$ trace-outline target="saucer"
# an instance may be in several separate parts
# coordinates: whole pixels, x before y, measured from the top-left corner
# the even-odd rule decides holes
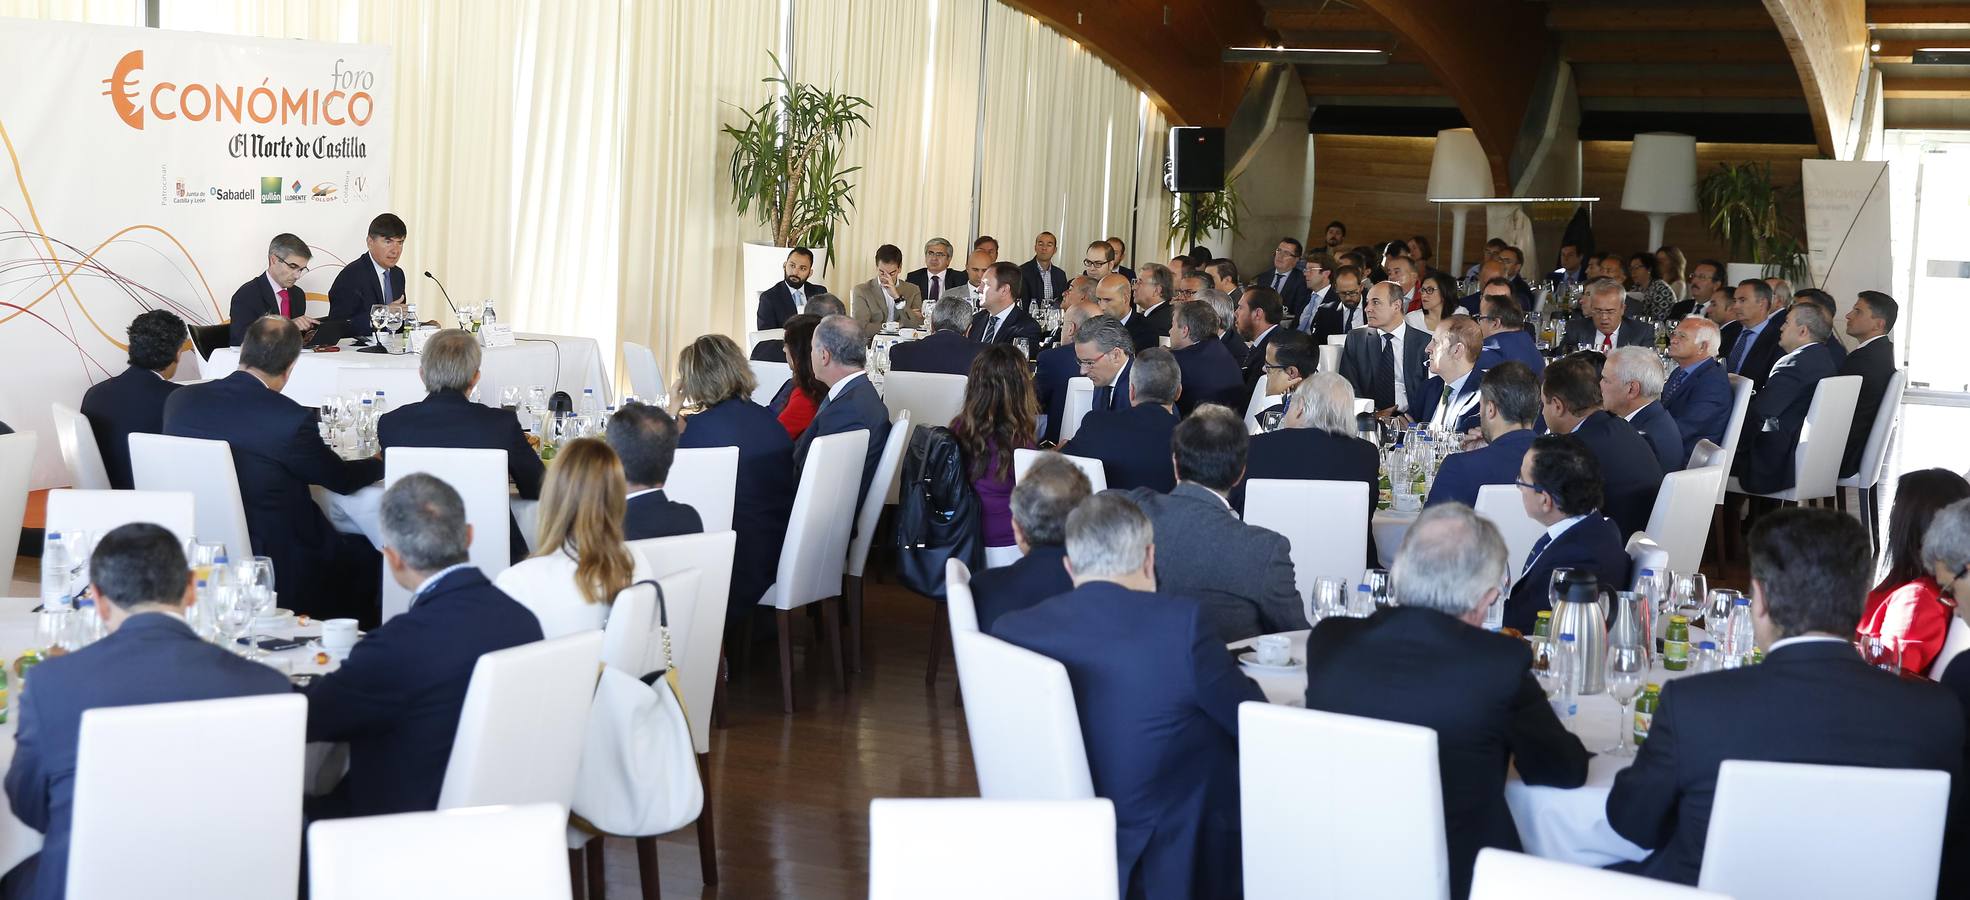
[[[1292,673],[1302,671],[1305,665],[1304,661],[1296,657],[1289,657],[1288,663],[1275,665],[1257,662],[1256,650],[1248,649],[1238,653],[1235,658],[1240,665],[1257,672],[1268,673]]]

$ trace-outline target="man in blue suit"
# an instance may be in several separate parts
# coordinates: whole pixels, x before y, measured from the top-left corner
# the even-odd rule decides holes
[[[1830,336],[1831,322],[1816,306],[1805,304],[1793,307],[1780,329],[1779,340],[1786,353],[1774,366],[1766,383],[1755,393],[1749,405],[1740,442],[1744,451],[1735,457],[1733,470],[1745,492],[1770,493],[1791,487],[1796,483],[1795,453],[1814,394],[1821,381],[1839,373],[1823,343]]]
[[[380,558],[366,537],[337,533],[310,495],[310,484],[346,495],[382,479],[384,462],[379,458],[343,461],[321,439],[313,411],[281,394],[301,350],[301,334],[291,321],[265,316],[252,324],[240,353],[240,370],[215,381],[185,387],[171,394],[164,411],[165,435],[226,441],[230,448],[253,550],[272,559],[283,606],[317,618],[348,616],[374,624],[379,611]]]
[[[1131,365],[1128,387],[1132,405],[1128,409],[1090,412],[1063,453],[1103,461],[1108,488],[1125,490],[1142,487],[1168,493],[1176,484],[1170,440],[1180,418],[1174,409],[1180,395],[1180,371],[1168,350],[1158,347],[1140,353]]]
[[[1594,572],[1601,584],[1626,586],[1630,562],[1619,527],[1598,511],[1602,501],[1602,469],[1584,443],[1570,435],[1547,434],[1536,439],[1524,457],[1517,485],[1526,514],[1547,528],[1524,562],[1523,573],[1513,585],[1506,607],[1503,625],[1531,634],[1539,611],[1550,609],[1550,580],[1553,569],[1563,567]]]
[[[493,585],[467,561],[471,532],[459,494],[442,480],[425,472],[399,478],[384,494],[380,515],[385,557],[393,580],[413,593],[409,609],[359,641],[336,671],[318,679],[308,689],[307,740],[349,743],[349,771],[332,793],[309,805],[311,819],[432,810],[437,806],[462,706],[476,663],[482,654],[541,640],[543,631],[533,613]]]
[[[1572,435],[1579,438],[1597,460],[1605,502],[1596,505],[1617,524],[1623,536],[1645,529],[1664,475],[1653,448],[1631,423],[1603,409],[1599,374],[1592,362],[1574,355],[1554,362],[1546,371],[1542,384],[1543,414],[1551,433]]]
[[[511,482],[522,499],[538,500],[546,468],[510,411],[473,402],[468,396],[481,377],[482,351],[475,335],[460,329],[446,329],[431,336],[419,357],[420,377],[428,393],[424,400],[397,408],[377,418],[377,439],[382,448],[421,447],[504,450]],[[527,544],[516,521],[509,516],[510,559],[516,563],[528,555]]]
[[[1350,332],[1341,351],[1340,373],[1354,387],[1356,398],[1372,399],[1377,416],[1383,418],[1409,413],[1427,391],[1428,373],[1425,349],[1431,337],[1430,333],[1406,323],[1400,286],[1391,280],[1374,284],[1369,290],[1366,302],[1367,325]]]
[[[1075,345],[1080,327],[1099,313],[1099,308],[1090,300],[1070,294],[1063,302],[1060,344],[1039,353],[1036,362],[1034,380],[1036,399],[1046,419],[1041,439],[1042,444],[1058,444],[1069,380],[1082,375]],[[982,345],[967,345],[981,350]]]
[[[1514,483],[1519,475],[1524,456],[1534,440],[1533,422],[1537,418],[1540,400],[1538,380],[1524,365],[1509,361],[1498,364],[1484,375],[1479,406],[1479,426],[1485,442],[1481,447],[1452,454],[1443,461],[1426,499],[1426,507],[1453,501],[1474,507],[1481,486]]]
[[[1022,338],[1027,341],[1029,353],[1038,346],[1043,336],[1039,323],[1017,302],[1017,292],[1020,288],[1019,268],[1010,262],[995,262],[986,271],[982,285],[981,307],[973,317],[966,335],[967,339],[980,345],[1001,344],[1009,345]]]
[[[1207,303],[1187,302],[1176,305],[1173,323],[1170,332],[1170,351],[1181,372],[1181,392],[1177,409],[1186,416],[1202,403],[1215,403],[1227,406],[1242,413],[1248,393],[1240,365],[1216,338],[1217,314]]]
[[[789,253],[783,267],[784,279],[759,293],[754,326],[760,331],[784,327],[786,320],[804,311],[808,300],[829,293],[824,285],[808,281],[813,269],[813,252],[805,247],[795,247]]]
[[[1095,794],[1114,802],[1120,896],[1132,898],[1238,897],[1241,892],[1237,756],[1237,705],[1264,699],[1256,685],[1239,671],[1196,600],[1157,593],[1152,526],[1147,516],[1121,494],[1103,493],[1081,503],[1067,518],[1067,562],[1074,590],[1001,617],[994,628],[1000,639],[1061,661],[1071,681]]]
[[[1045,453],[1037,459],[1015,486],[1010,502],[1014,535],[1023,556],[1012,564],[973,573],[971,585],[979,631],[995,633],[993,625],[1002,616],[1072,590],[1072,581],[1065,567],[1066,520],[1071,511],[1091,494],[1091,483],[1080,467],[1056,453]]]
[[[1698,442],[1706,439],[1722,447],[1735,400],[1728,372],[1716,357],[1720,336],[1717,324],[1699,316],[1690,316],[1680,322],[1670,336],[1668,354],[1677,367],[1667,378],[1660,403],[1675,420],[1683,442],[1682,458],[1686,463]]]
[[[794,460],[796,472],[804,465],[807,452],[814,438],[856,430],[868,430],[869,436],[864,465],[861,472],[858,499],[866,495],[890,428],[890,416],[880,394],[865,375],[866,352],[859,324],[848,316],[830,315],[817,326],[810,353],[816,378],[829,386],[829,393],[795,447]]]
[[[1510,283],[1501,278],[1484,285],[1478,322],[1485,336],[1477,367],[1484,372],[1503,362],[1512,361],[1525,365],[1536,378],[1543,373],[1546,363],[1532,335],[1525,330],[1524,312],[1512,295]]]
[[[243,341],[247,327],[261,316],[274,315],[293,320],[305,333],[316,328],[316,320],[306,315],[306,296],[297,284],[299,277],[308,270],[312,254],[305,241],[292,233],[281,233],[270,242],[267,269],[238,288],[229,302],[229,337],[231,346],[239,346]]]
[[[1739,326],[1734,339],[1727,342],[1723,358],[1731,373],[1750,378],[1757,387],[1761,389],[1777,361],[1785,352],[1779,345],[1778,337],[1789,314],[1789,309],[1778,305],[1775,290],[1761,278],[1743,280],[1733,292],[1732,311]]]
[[[1484,373],[1475,367],[1483,342],[1482,330],[1471,317],[1457,313],[1441,323],[1427,346],[1428,367],[1433,374],[1421,396],[1412,405],[1413,420],[1460,435],[1477,430],[1479,422],[1479,395]]]
[[[89,421],[112,489],[127,490],[134,487],[128,438],[131,433],[162,434],[165,401],[182,386],[173,382],[186,332],[184,321],[167,310],[151,310],[138,315],[128,327],[128,367],[120,374],[91,386],[82,399],[80,412]]]
[[[370,311],[373,306],[383,305],[405,310],[406,275],[398,265],[407,235],[407,228],[402,219],[391,213],[383,213],[373,219],[367,230],[367,253],[347,264],[332,282],[329,292],[330,309],[327,319],[342,321],[345,335],[366,336],[372,333]]]
[[[1664,383],[1662,368],[1653,351],[1639,347],[1620,347],[1610,354],[1604,366],[1600,383],[1604,409],[1628,421],[1648,442],[1664,474],[1680,471],[1686,467],[1688,460],[1679,426],[1660,401]]]
[[[624,532],[626,541],[702,533],[705,529],[700,514],[692,506],[669,499],[663,491],[674,460],[681,429],[680,423],[659,406],[631,402],[610,418],[606,434],[607,443],[617,452],[623,466],[629,491],[625,512]]]
[[[973,315],[971,305],[960,297],[944,297],[931,303],[928,308],[931,333],[918,340],[894,343],[889,348],[891,371],[968,375],[972,361],[987,345],[969,340],[964,334]]]
[[[1088,318],[1077,330],[1073,343],[1080,372],[1090,378],[1094,387],[1091,412],[1103,412],[1124,410],[1130,407],[1129,391],[1134,355],[1139,349],[1123,323],[1117,318],[1105,314]]]
[[[89,709],[286,693],[291,690],[286,678],[271,668],[241,658],[198,637],[185,623],[186,607],[195,600],[191,574],[178,539],[166,529],[151,523],[131,523],[112,530],[97,543],[89,563],[96,612],[109,630],[108,637],[72,653],[49,658],[33,670],[33,692],[21,692],[15,751],[4,782],[14,816],[46,836],[39,853],[9,872],[3,884],[7,896],[59,900],[65,893],[81,717]],[[301,823],[287,822],[290,831]]]

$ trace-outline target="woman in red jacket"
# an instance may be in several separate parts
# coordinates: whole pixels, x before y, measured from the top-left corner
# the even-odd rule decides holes
[[[1902,670],[1925,675],[1944,643],[1956,603],[1945,595],[1920,559],[1923,540],[1935,512],[1955,501],[1970,497],[1970,483],[1954,472],[1943,469],[1927,469],[1904,474],[1897,482],[1894,508],[1891,513],[1885,550],[1889,563],[1887,573],[1868,596],[1856,634],[1877,637],[1887,646],[1900,648]]]

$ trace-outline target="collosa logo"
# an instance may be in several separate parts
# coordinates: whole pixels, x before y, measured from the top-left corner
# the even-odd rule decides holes
[[[142,131],[151,123],[174,121],[299,125],[366,126],[374,114],[374,98],[366,89],[371,74],[340,72],[331,72],[329,89],[276,85],[264,77],[256,84],[188,83],[158,80],[145,86],[138,77],[145,67],[144,50],[132,50],[119,59],[110,76],[102,80],[115,113],[127,126]]]

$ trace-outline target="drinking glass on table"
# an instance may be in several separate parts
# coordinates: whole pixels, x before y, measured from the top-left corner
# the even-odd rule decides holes
[[[1365,618],[1374,612],[1391,604],[1389,574],[1386,569],[1367,569],[1363,577],[1363,583],[1367,590],[1369,604],[1369,608],[1364,611],[1357,613],[1357,617]]]
[[[1311,598],[1311,612],[1308,618],[1310,625],[1317,625],[1320,621],[1331,617],[1344,616],[1348,614],[1347,602],[1348,598],[1347,581],[1341,577],[1325,576],[1317,579]]]
[[[228,578],[225,584],[213,588],[214,615],[213,620],[217,637],[225,648],[249,657],[249,651],[241,649],[237,642],[249,629],[255,614],[253,601],[239,584]]]
[[[372,305],[370,309],[370,321],[372,325],[372,334],[373,342],[379,345],[382,343],[381,334],[387,321],[388,311],[383,305]]]
[[[506,386],[501,389],[500,406],[505,409],[514,410],[520,406],[521,392],[517,386]]]
[[[1897,674],[1901,672],[1901,656],[1899,646],[1877,635],[1861,635],[1857,644],[1864,661],[1877,668]]]
[[[1535,635],[1530,638],[1532,653],[1532,671],[1539,686],[1549,702],[1558,698],[1563,684],[1563,673],[1555,658],[1556,652],[1551,638]]]
[[[1629,712],[1630,704],[1641,691],[1648,672],[1647,656],[1638,642],[1615,643],[1611,635],[1607,658],[1607,668],[1605,682],[1608,692],[1620,706],[1622,712],[1617,729],[1618,739],[1616,745],[1601,752],[1624,757],[1633,754],[1628,745],[1628,736],[1633,727]]]
[[[1709,635],[1723,646],[1728,639],[1727,625],[1732,607],[1741,595],[1738,591],[1720,588],[1709,591],[1704,628]]]
[[[1702,618],[1704,603],[1708,595],[1707,580],[1701,573],[1692,572],[1683,574],[1676,578],[1672,592],[1672,599],[1676,614],[1688,616],[1693,624]]]

